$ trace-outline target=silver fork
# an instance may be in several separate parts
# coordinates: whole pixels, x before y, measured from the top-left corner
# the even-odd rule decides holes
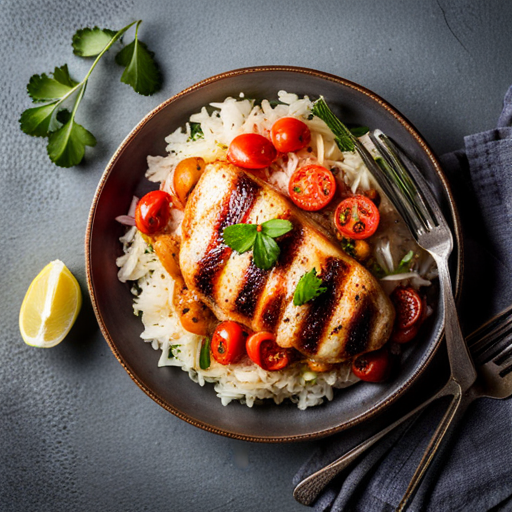
[[[476,398],[485,397],[500,399],[509,397],[512,393],[512,305],[479,328],[466,338],[467,343],[478,367],[478,377],[475,383],[462,397],[462,403],[457,415],[461,417],[469,404]],[[311,505],[330,481],[369,448],[398,426],[419,412],[435,400],[447,395],[444,388],[410,412],[373,436],[356,446],[333,462],[309,476],[298,484],[293,493],[296,500],[305,505]]]
[[[432,255],[438,268],[441,296],[444,305],[445,337],[451,373],[447,386],[451,387],[453,398],[433,436],[397,510],[401,511],[405,509],[412,499],[461,404],[463,395],[476,380],[476,371],[460,328],[448,266],[448,258],[453,248],[453,238],[449,227],[426,181],[414,164],[393,143],[383,132],[377,130],[369,136],[384,158],[384,163],[379,166],[360,142],[357,147],[364,159],[371,158],[370,169],[380,182],[386,181],[386,188],[390,198],[402,215],[417,243]]]

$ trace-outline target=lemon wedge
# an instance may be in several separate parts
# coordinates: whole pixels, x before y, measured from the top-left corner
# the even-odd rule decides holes
[[[49,263],[35,278],[29,286],[21,307],[19,319],[19,325],[22,338],[28,345],[38,347],[47,348],[55,346],[63,340],[70,330],[76,319],[82,303],[82,296],[79,284],[76,279],[62,261],[56,260]]]

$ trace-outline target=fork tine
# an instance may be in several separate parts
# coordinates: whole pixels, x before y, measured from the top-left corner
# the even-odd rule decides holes
[[[466,337],[466,341],[472,353],[482,352],[488,345],[492,343],[496,336],[501,335],[506,335],[508,330],[512,327],[512,305],[507,308],[481,326],[476,330]]]
[[[374,158],[360,141],[354,137],[354,143],[359,153],[367,167],[371,172],[374,178],[397,209],[410,228],[413,235],[417,240],[417,232],[425,228],[419,221],[416,214],[408,201],[404,201],[401,192],[389,175],[392,170],[391,163],[386,158],[386,154],[384,151],[380,152],[383,157],[379,160],[374,160]]]
[[[376,130],[370,136],[371,140],[376,144],[380,152],[388,156],[391,160],[391,165],[399,174],[399,178],[404,183],[404,187],[409,199],[419,214],[425,224],[425,227],[428,231],[437,225],[446,224],[444,217],[440,210],[427,182],[423,176],[412,161],[406,156],[404,152],[399,150],[395,143],[388,138],[381,130]]]

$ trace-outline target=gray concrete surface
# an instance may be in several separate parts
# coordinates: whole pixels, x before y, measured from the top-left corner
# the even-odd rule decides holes
[[[390,0],[246,1],[150,0],[68,1],[4,0],[0,3],[1,80],[0,225],[1,262],[0,283],[0,511],[280,511],[307,510],[292,499],[292,476],[318,444],[258,445],[231,440],[196,429],[161,409],[135,385],[111,353],[98,328],[88,299],[84,266],[84,235],[89,208],[103,169],[120,142],[149,110],[189,85],[220,72],[253,65],[284,64],[314,68],[358,82],[386,98],[417,127],[438,154],[462,147],[463,135],[493,127],[500,112],[503,95],[511,83],[512,3],[505,1]],[[140,36],[155,51],[166,80],[161,91],[152,97],[140,97],[117,80],[120,74],[108,56],[95,71],[77,119],[96,135],[98,143],[81,166],[65,170],[54,166],[45,155],[45,141],[25,136],[18,127],[19,114],[30,105],[25,86],[32,74],[52,71],[54,66],[68,63],[73,76],[82,77],[90,64],[72,55],[70,41],[75,30],[91,24],[117,29],[136,19],[143,19]],[[84,295],[84,308],[68,339],[52,350],[38,350],[25,346],[18,332],[18,310],[32,278],[51,260],[61,258],[79,279]]]

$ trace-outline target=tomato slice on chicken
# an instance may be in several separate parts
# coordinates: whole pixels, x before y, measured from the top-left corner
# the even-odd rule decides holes
[[[219,324],[215,330],[211,342],[211,348],[212,354],[216,361],[224,365],[235,363],[245,354],[245,345],[248,334],[247,330],[237,323],[232,321],[224,321]]]
[[[355,239],[364,239],[369,237],[375,233],[379,224],[380,218],[380,214],[376,205],[368,198],[362,195],[355,195],[342,201],[338,206],[335,212],[334,219],[336,227],[340,233],[347,237]]]
[[[247,353],[250,359],[256,364],[265,370],[270,371],[275,371],[283,369],[291,363],[291,353],[289,349],[283,348],[276,344],[274,335],[269,332],[258,332],[253,334],[247,339],[246,346]]]
[[[317,211],[325,207],[332,199],[336,190],[336,183],[333,174],[327,169],[319,165],[307,165],[295,171],[289,182],[289,194],[292,201],[303,210],[310,211]]]
[[[147,194],[140,199],[136,207],[135,216],[135,222],[138,230],[147,235],[152,235],[162,231],[166,227],[170,217],[170,207],[172,203],[172,197],[167,193],[160,190],[155,190]]]

